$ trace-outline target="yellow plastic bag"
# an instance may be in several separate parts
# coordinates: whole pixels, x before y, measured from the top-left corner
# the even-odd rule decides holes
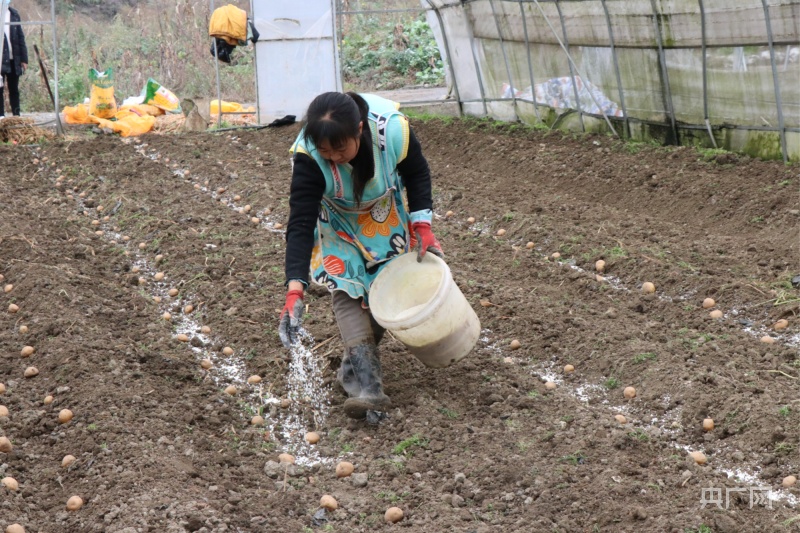
[[[247,15],[245,11],[235,6],[228,4],[228,5],[215,9],[211,17],[209,24],[209,36],[214,37],[219,37],[225,39],[227,43],[236,46],[239,41],[246,41],[247,37]]]
[[[91,83],[91,88],[89,110],[89,114],[101,118],[111,118],[117,113],[117,105],[114,97],[113,74],[113,70],[110,68],[103,72],[99,72],[95,69],[90,69],[89,76]]]
[[[165,114],[163,110],[155,106],[147,104],[137,104],[133,105],[129,105],[120,107],[119,112],[126,111],[130,111],[140,116],[147,116],[147,115],[155,117]]]
[[[93,122],[89,119],[88,106],[85,104],[79,104],[73,107],[71,106],[65,106],[63,110],[65,121],[70,124],[90,124]]]
[[[222,113],[254,112],[255,112],[255,109],[251,107],[252,108],[245,109],[241,103],[222,101]],[[212,100],[210,103],[210,114],[219,114],[220,105],[218,100]]]
[[[141,116],[129,110],[119,111],[115,116],[115,121],[104,119],[92,116],[89,118],[100,127],[109,129],[119,134],[123,137],[135,136],[146,133],[152,130],[155,123],[155,117],[147,115]]]
[[[144,90],[144,103],[157,107],[167,112],[176,114],[182,112],[179,99],[174,93],[151,78],[149,78]]]

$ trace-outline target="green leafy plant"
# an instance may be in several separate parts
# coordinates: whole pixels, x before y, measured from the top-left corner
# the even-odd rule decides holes
[[[389,89],[402,87],[411,84],[436,85],[442,84],[444,80],[444,66],[433,33],[424,16],[406,19],[399,21],[376,17],[358,16],[350,19],[346,26],[341,44],[342,67],[345,85],[349,88],[366,89]]]
[[[416,434],[411,437],[405,439],[396,445],[393,449],[393,453],[396,455],[404,455],[413,456],[413,447],[426,447],[429,441],[418,434]]]

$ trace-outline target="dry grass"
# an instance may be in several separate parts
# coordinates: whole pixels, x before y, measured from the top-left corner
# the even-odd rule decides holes
[[[55,138],[56,134],[55,130],[51,128],[42,128],[34,125],[34,119],[18,117],[8,117],[0,120],[0,142],[15,144],[33,144],[38,143],[45,139],[50,139]]]

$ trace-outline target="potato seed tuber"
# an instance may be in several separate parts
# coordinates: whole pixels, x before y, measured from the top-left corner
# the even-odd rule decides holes
[[[69,422],[73,419],[73,415],[74,416],[72,411],[68,409],[64,409],[60,411],[58,415],[58,419],[59,423],[64,424]]]
[[[34,352],[35,351],[33,347],[31,346],[24,346],[20,353],[22,357],[27,357],[31,356]]]
[[[338,509],[338,503],[335,498],[329,495],[323,495],[320,500],[320,507],[327,509],[332,511]]]
[[[606,264],[607,263],[603,260],[600,260],[596,261],[595,266],[596,271],[600,272],[604,272]]]
[[[39,373],[38,369],[32,366],[25,369],[24,373],[24,377],[29,378],[36,377]]]
[[[710,418],[707,418],[703,420],[702,426],[705,431],[712,431],[714,428],[714,420]]]
[[[705,309],[709,309],[715,306],[716,304],[715,300],[711,298],[705,298],[702,303],[702,307]]]
[[[780,319],[773,325],[773,329],[778,330],[782,330],[787,328],[789,324],[788,320],[784,319]]]
[[[66,507],[67,511],[76,511],[80,509],[83,505],[83,499],[78,496],[71,496],[67,502]]]
[[[620,414],[616,414],[614,418],[619,424],[623,425],[627,423],[627,420],[625,416]]]
[[[290,454],[286,453],[281,453],[278,457],[280,463],[296,464],[295,463],[295,457]]]
[[[385,513],[385,521],[388,523],[394,523],[398,522],[402,520],[404,515],[403,510],[397,507],[390,507]]]
[[[8,408],[4,405],[0,405],[0,418],[9,416],[9,412]]]
[[[689,453],[689,456],[699,465],[703,465],[707,463],[707,458],[704,453],[703,453],[699,451],[694,451]]]
[[[10,477],[4,477],[0,482],[7,490],[12,491],[17,491],[19,487],[18,482],[14,478]]]
[[[515,339],[513,340],[512,340],[509,346],[509,349],[513,351],[518,349],[521,348],[521,344],[519,340]]]
[[[644,282],[642,285],[641,289],[643,293],[647,294],[651,294],[655,292],[656,288],[654,284],[650,282]]]
[[[252,375],[247,379],[248,384],[255,385],[261,383],[262,379],[259,375]]]
[[[307,432],[305,435],[305,440],[310,444],[316,444],[320,441],[320,437],[319,433],[315,432]]]
[[[227,394],[232,396],[238,394],[238,390],[234,385],[230,385],[225,388],[224,392]]]
[[[256,415],[251,420],[251,425],[256,426],[264,426],[265,424],[265,420],[262,416]]]
[[[19,306],[13,303],[10,303],[8,307],[8,312],[14,314],[12,313],[17,313],[19,310]]]
[[[573,365],[569,364],[567,364],[566,366],[565,364],[564,371],[566,373],[570,373],[574,372],[575,369]]]
[[[222,351],[225,356],[232,356],[234,352],[233,349],[227,346],[225,347],[224,347]]]
[[[630,387],[626,387],[623,391],[623,394],[626,399],[631,399],[635,397],[636,395],[636,390],[634,387],[628,386]]]
[[[72,455],[65,455],[62,460],[62,468],[68,468],[76,461],[76,457]]]
[[[786,476],[782,481],[782,486],[787,487],[787,488],[795,485],[797,481],[797,480],[796,476],[790,475],[791,476]]]
[[[337,464],[335,471],[337,478],[343,478],[348,477],[352,474],[354,470],[354,465],[351,463],[346,461],[342,461]]]
[[[723,317],[723,313],[722,311],[717,309],[718,310],[714,310],[709,313],[709,317],[713,319],[719,319]]]

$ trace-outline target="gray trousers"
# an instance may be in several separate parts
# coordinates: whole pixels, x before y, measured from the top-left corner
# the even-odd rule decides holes
[[[333,309],[345,349],[364,344],[378,344],[382,338],[385,330],[374,319],[370,311],[362,308],[360,299],[353,299],[344,291],[333,291],[332,296]]]

